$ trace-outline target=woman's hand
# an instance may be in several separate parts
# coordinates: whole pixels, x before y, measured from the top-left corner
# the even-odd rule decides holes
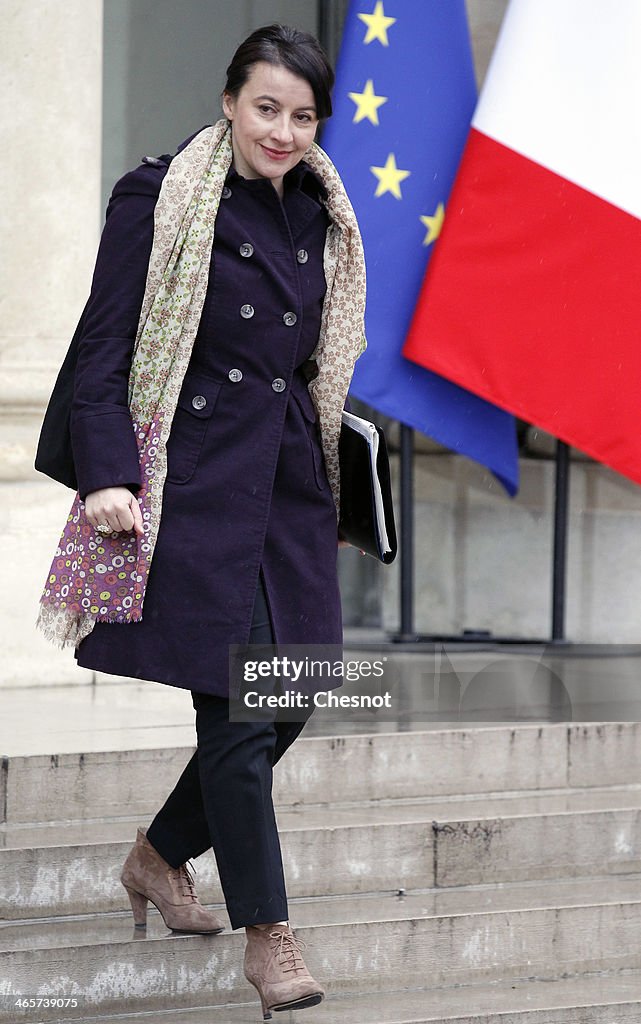
[[[94,491],[87,495],[85,501],[86,515],[88,520],[93,527],[107,526],[114,532],[134,530],[138,536],[143,536],[143,527],[142,516],[139,504],[134,494],[126,487],[117,486]]]

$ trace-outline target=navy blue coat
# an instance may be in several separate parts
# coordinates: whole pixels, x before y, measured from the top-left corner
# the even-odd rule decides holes
[[[323,253],[328,219],[320,200],[323,186],[304,163],[287,174],[283,202],[267,179],[247,180],[230,170],[218,213],[208,292],[168,443],[168,471],[160,526],[140,622],[124,624],[98,623],[75,652],[81,667],[152,680],[224,697],[229,693],[228,647],[248,641],[258,575],[261,566],[277,643],[342,643],[342,625],[337,573],[337,527],[335,509],[325,469],[317,423],[303,367],[317,343],[324,292]],[[152,241],[154,207],[167,166],[144,163],[118,181],[111,198],[97,260],[77,366],[71,428],[80,495],[116,484],[138,489],[140,482],[137,453],[127,401],[127,381]]]

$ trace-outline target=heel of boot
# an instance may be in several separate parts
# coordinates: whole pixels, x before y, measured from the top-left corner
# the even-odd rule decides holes
[[[147,919],[147,912],[148,898],[134,890],[124,885],[129,897],[133,914],[135,927],[146,927]]]
[[[263,1016],[263,1020],[267,1021],[272,1019],[272,1015],[271,1011],[267,1006],[263,999],[261,994],[261,1005]]]

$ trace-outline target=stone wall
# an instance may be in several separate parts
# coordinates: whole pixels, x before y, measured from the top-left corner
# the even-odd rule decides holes
[[[420,634],[459,635],[465,630],[488,630],[495,636],[548,640],[551,628],[554,462],[532,458],[520,460],[521,484],[518,496],[511,500],[490,473],[468,459],[442,454],[415,457],[415,628]],[[639,642],[641,615],[641,489],[626,478],[586,459],[572,462],[568,538],[567,615],[566,632],[569,640],[597,644]],[[398,564],[378,572],[385,627],[392,633],[398,628]]]
[[[0,679],[3,684],[89,679],[89,673],[79,672],[69,655],[53,650],[33,629],[39,595],[72,494],[38,476],[31,467],[43,409],[87,294],[100,228],[99,202],[101,145],[102,0],[65,0],[64,6],[47,0],[4,0],[0,53],[0,114],[5,131],[0,229],[3,274],[0,310],[0,548],[4,585],[0,594],[0,632],[3,640]]]

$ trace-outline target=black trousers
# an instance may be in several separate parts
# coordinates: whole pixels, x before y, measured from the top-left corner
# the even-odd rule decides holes
[[[232,928],[289,919],[280,845],[272,799],[272,768],[304,728],[310,713],[301,712],[301,722],[277,722],[275,713],[253,722],[229,721],[229,699],[191,691],[196,715],[197,748],[167,800],[147,830],[147,838],[170,866],[177,867],[213,847],[226,904]],[[261,574],[254,607],[250,643],[273,644],[273,633]]]

